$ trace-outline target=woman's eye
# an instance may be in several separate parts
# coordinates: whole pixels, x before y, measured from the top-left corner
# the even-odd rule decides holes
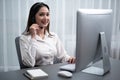
[[[40,14],[38,15],[40,16],[44,16],[44,14],[42,13]]]
[[[49,13],[47,13],[46,16],[49,16]]]
[[[39,16],[46,16],[44,15],[49,16],[49,13],[44,14],[46,13],[40,13]]]

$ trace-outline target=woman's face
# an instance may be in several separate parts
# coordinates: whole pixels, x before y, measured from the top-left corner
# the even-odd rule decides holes
[[[48,25],[50,21],[49,11],[47,7],[41,7],[37,13],[36,12],[35,19],[37,24],[41,27],[46,28]]]

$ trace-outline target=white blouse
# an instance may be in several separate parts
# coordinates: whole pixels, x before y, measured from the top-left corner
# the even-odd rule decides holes
[[[46,32],[44,39],[40,39],[42,38],[37,35],[36,35],[34,40],[33,38],[32,40],[31,35],[21,35],[20,40],[20,45],[21,53],[23,64],[29,67],[34,67],[35,65],[39,66],[42,65],[53,64],[54,60],[55,57],[62,61],[62,62],[67,61],[68,61],[68,60],[70,57],[66,52],[60,40],[56,34],[54,33],[50,33],[53,35],[51,36],[47,33]]]

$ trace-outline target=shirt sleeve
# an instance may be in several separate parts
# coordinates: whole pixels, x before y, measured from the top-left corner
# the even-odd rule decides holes
[[[34,39],[28,38],[28,36],[24,36],[26,35],[20,37],[20,47],[21,53],[23,64],[29,67],[34,67],[35,66],[35,62],[36,50],[35,46],[36,40]]]
[[[57,43],[56,41],[57,53],[57,58],[61,60],[63,62],[68,61],[70,57],[67,53],[62,43],[57,35],[56,34]]]

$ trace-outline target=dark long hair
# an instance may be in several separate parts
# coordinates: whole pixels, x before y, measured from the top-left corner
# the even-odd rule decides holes
[[[24,32],[22,33],[27,35],[28,33],[29,35],[29,29],[32,24],[36,22],[35,20],[35,16],[37,12],[38,12],[40,8],[44,7],[48,7],[47,8],[49,11],[49,6],[46,4],[42,2],[38,2],[34,4],[33,5],[30,10],[28,19],[27,26]],[[50,23],[49,23],[46,29],[50,35],[49,31],[49,27]]]

